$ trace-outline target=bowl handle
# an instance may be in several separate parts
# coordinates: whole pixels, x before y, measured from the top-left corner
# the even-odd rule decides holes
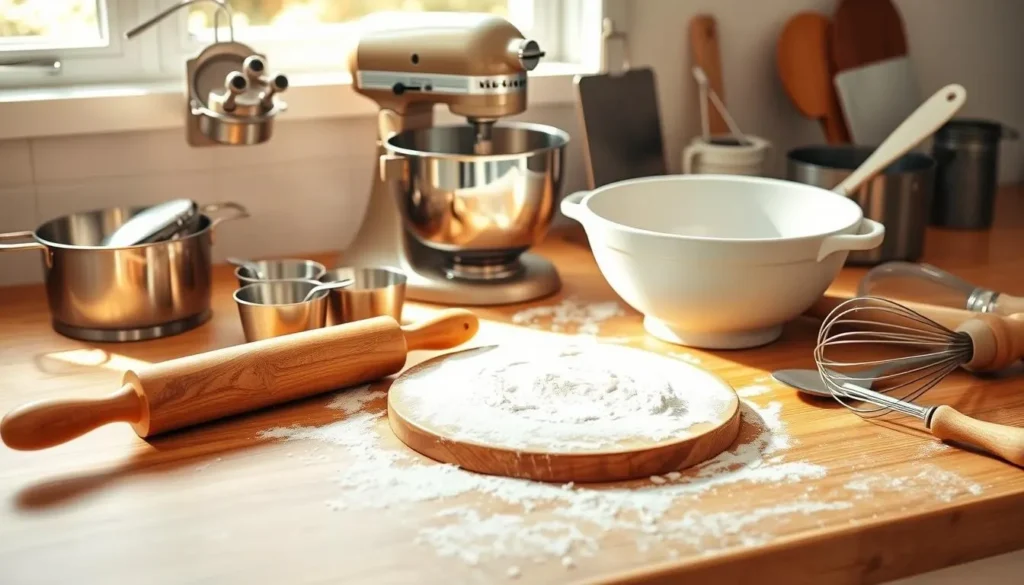
[[[563,198],[560,204],[560,210],[564,215],[583,224],[582,218],[585,208],[580,204],[583,198],[591,192],[588,191],[578,191]]]
[[[867,218],[862,218],[861,229],[867,228],[867,232],[855,234],[844,234],[827,236],[822,242],[817,258],[818,263],[831,254],[840,251],[867,250],[874,249],[882,243],[885,233],[885,228],[881,223]]]

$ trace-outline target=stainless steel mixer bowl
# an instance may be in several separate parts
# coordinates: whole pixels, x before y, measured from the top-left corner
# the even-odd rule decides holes
[[[382,160],[382,170],[394,193],[407,230],[427,247],[452,254],[462,263],[497,264],[512,262],[524,251],[544,237],[551,223],[563,178],[564,150],[570,138],[567,133],[554,127],[524,123],[504,123],[493,126],[490,154],[473,154],[476,143],[474,127],[468,125],[432,127],[401,132],[387,140],[385,147],[387,153]]]

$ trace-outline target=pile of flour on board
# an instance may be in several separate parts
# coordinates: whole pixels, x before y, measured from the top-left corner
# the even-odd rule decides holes
[[[412,376],[402,380],[401,393],[408,417],[445,429],[453,438],[486,443],[512,449],[545,449],[551,451],[593,451],[630,438],[656,441],[687,436],[687,430],[700,423],[720,421],[734,402],[732,391],[711,374],[651,352],[616,346],[554,343],[530,346],[516,345],[488,347],[453,356],[433,367],[426,376]]]
[[[585,304],[575,298],[568,298],[556,305],[533,307],[519,311],[512,316],[512,323],[516,325],[522,325],[546,329],[553,332],[561,332],[576,333],[582,335],[598,335],[601,323],[615,317],[625,315],[623,307],[618,302],[604,302]],[[546,321],[550,323],[546,326],[542,325]]]
[[[615,530],[617,542],[625,532],[640,552],[656,549],[669,556],[710,554],[727,548],[771,542],[791,519],[822,513],[839,513],[871,500],[863,497],[873,489],[896,489],[900,484],[923,488],[915,497],[948,498],[982,493],[982,488],[951,472],[928,470],[904,481],[892,476],[858,475],[835,494],[822,494],[812,485],[802,491],[799,484],[826,476],[827,468],[807,461],[791,460],[787,451],[794,443],[782,420],[782,402],[774,401],[761,405],[747,401],[740,402],[745,426],[736,445],[711,460],[692,469],[640,481],[601,486],[557,485],[479,474],[435,462],[394,444],[382,406],[387,393],[366,386],[342,392],[329,406],[345,413],[345,419],[320,427],[281,427],[261,432],[261,437],[330,443],[343,449],[344,461],[335,478],[337,493],[325,503],[330,510],[381,510],[397,523],[404,522],[410,507],[430,504],[436,512],[431,523],[409,522],[410,538],[441,556],[459,559],[467,564],[504,563],[509,577],[528,576],[534,562],[556,563],[570,571],[599,553],[607,535]],[[721,498],[702,500],[720,489],[732,486],[757,486],[759,498],[729,498],[723,508]],[[460,496],[480,494],[471,500]]]

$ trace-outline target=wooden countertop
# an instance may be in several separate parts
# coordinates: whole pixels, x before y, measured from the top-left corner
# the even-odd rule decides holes
[[[643,334],[640,317],[619,301],[597,270],[587,249],[553,234],[537,251],[556,262],[564,281],[564,291],[531,307],[609,307],[617,301],[623,313],[600,323],[599,338],[697,361],[731,381],[748,405],[742,434],[731,454],[743,470],[722,459],[667,483],[640,481],[610,487],[552,486],[571,495],[522,495],[523,486],[510,480],[479,480],[453,469],[445,479],[431,476],[434,463],[411,456],[418,480],[407,479],[405,464],[390,468],[380,454],[403,452],[387,426],[382,395],[373,394],[359,413],[328,407],[344,391],[143,441],[126,424],[108,426],[55,449],[24,454],[0,446],[0,583],[349,583],[556,583],[626,579],[632,583],[877,583],[1024,547],[1024,471],[994,459],[942,445],[904,419],[871,423],[836,407],[809,402],[767,377],[776,368],[809,367],[817,323],[804,317],[788,325],[781,340],[765,348],[710,353],[670,346]],[[243,342],[228,267],[217,267],[213,321],[195,331],[163,340],[126,344],[84,344],[52,333],[41,287],[0,288],[0,413],[29,400],[72,394],[95,396],[117,389],[122,369]],[[986,232],[929,231],[925,260],[994,289],[1024,293],[1024,187],[1001,191],[996,228]],[[1020,377],[980,378],[957,371],[926,396],[931,403],[946,403],[982,419],[1024,426],[1024,394]],[[480,309],[484,327],[471,345],[577,333],[578,315],[526,325],[522,306]],[[846,269],[832,290],[850,292],[864,269]],[[295,425],[314,429],[307,438],[275,439],[288,431],[265,431]],[[344,437],[357,417],[373,422],[356,439]],[[414,318],[431,309],[409,304],[405,316]],[[376,460],[365,449],[368,441],[378,441]],[[410,365],[434,354],[418,351]],[[451,492],[438,494],[444,480]]]

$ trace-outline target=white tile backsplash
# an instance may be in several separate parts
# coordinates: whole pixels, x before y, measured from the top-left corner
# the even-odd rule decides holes
[[[373,156],[336,161],[318,160],[278,164],[269,166],[217,170],[215,182],[218,192],[231,194],[230,199],[244,205],[252,216],[246,219],[223,224],[215,235],[214,262],[219,262],[229,255],[255,259],[267,257],[339,250],[348,245],[361,223],[369,197]]]
[[[181,130],[46,138],[29,141],[0,141],[0,227],[6,231],[31,230],[43,222],[70,213],[114,206],[154,204],[171,198],[188,197],[202,203],[233,201],[245,205],[252,217],[221,224],[215,233],[214,260],[221,263],[226,256],[263,257],[342,251],[355,237],[368,205],[372,179],[376,169],[376,117],[309,121],[279,121],[268,144],[249,147],[189,147]],[[41,280],[42,274],[37,252],[0,254],[0,285]],[[575,135],[576,115],[572,106],[543,106],[532,109],[517,119],[555,125]],[[581,144],[574,140],[567,151],[564,194],[584,187]],[[437,123],[456,123],[462,120],[438,109]],[[4,185],[24,184],[24,188],[3,190]]]
[[[32,163],[29,140],[9,140],[0,142],[0,188],[29,185],[33,184]]]
[[[370,156],[375,152],[376,118],[355,118],[306,121],[284,121],[276,123],[271,139],[263,144],[243,147],[214,147],[211,152],[217,168],[226,168],[306,161],[313,159],[331,159],[337,161],[353,156]]]
[[[183,130],[160,130],[152,131],[44,138],[32,140],[32,149],[35,183],[41,184],[107,177],[144,176],[156,173],[181,172],[213,169],[216,165],[211,147],[194,148],[186,143]]]
[[[218,200],[231,199],[230,194],[215,194],[214,171],[184,171],[179,173],[166,173],[127,177],[91,178],[59,183],[41,184],[36,187],[39,217],[44,221],[67,214],[109,207],[132,205],[150,205],[174,198],[191,198],[201,204]]]
[[[36,213],[36,201],[33,186],[0,189],[0,233],[6,233],[35,230],[39,223]],[[41,282],[43,277],[41,252],[34,250],[4,251],[0,249],[0,286],[4,286],[36,282]],[[31,237],[23,240],[12,240],[5,243],[17,243],[31,241]]]

